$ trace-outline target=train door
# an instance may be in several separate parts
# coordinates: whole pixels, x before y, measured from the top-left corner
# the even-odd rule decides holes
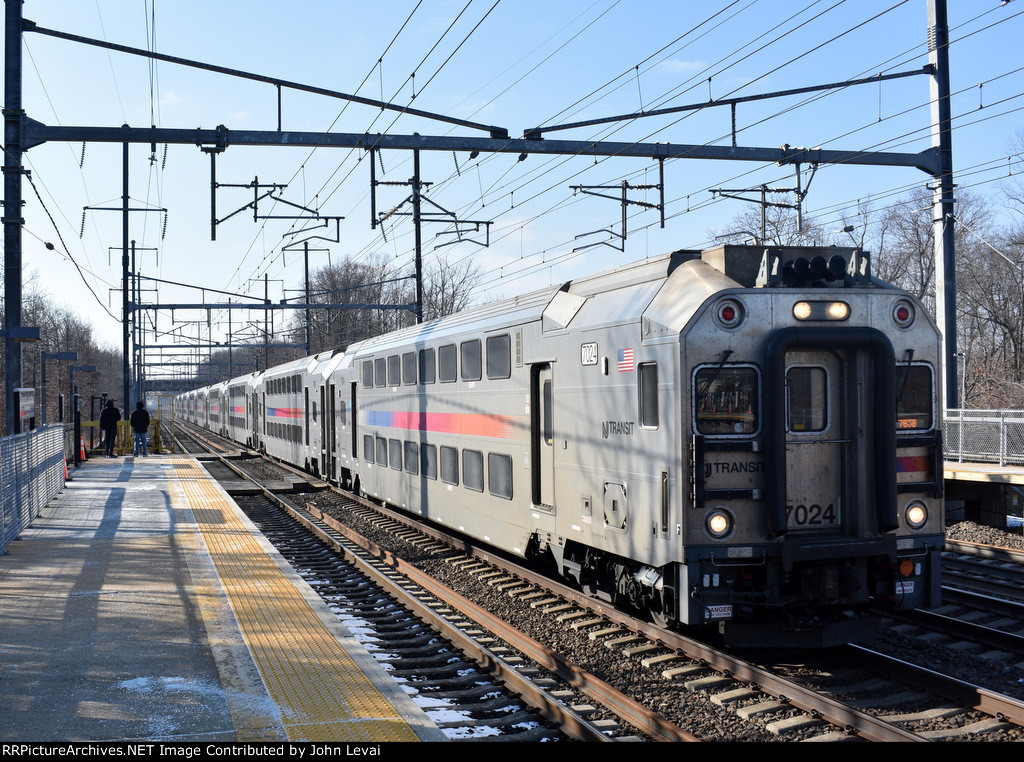
[[[531,454],[533,466],[533,502],[538,505],[553,508],[555,491],[554,486],[554,442],[553,387],[552,368],[550,364],[533,365],[532,372],[531,397]]]
[[[358,448],[358,434],[357,430],[358,426],[357,403],[357,382],[351,382],[350,391],[350,403],[349,416],[351,431],[350,448],[350,458],[351,466],[354,470],[359,451]]]
[[[249,416],[250,430],[250,446],[254,449],[259,449],[259,405],[258,392],[254,391],[251,395],[249,404],[250,410]]]
[[[336,479],[337,475],[336,471],[337,449],[337,409],[336,405],[337,401],[336,388],[334,384],[329,384],[329,413],[325,410],[325,417],[328,421],[328,449],[327,454],[328,474],[331,479]]]
[[[334,385],[322,384],[320,388],[320,450],[321,476],[334,478],[334,428],[335,422]]]
[[[845,357],[834,351],[803,350],[787,352],[785,369],[786,495],[787,528],[791,531],[819,531],[840,530],[845,520],[844,511],[851,508],[844,490],[850,479],[844,471],[856,461],[847,424],[846,406],[849,401],[844,393]]]

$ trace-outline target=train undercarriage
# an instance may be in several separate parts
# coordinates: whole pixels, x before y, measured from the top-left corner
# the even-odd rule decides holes
[[[551,549],[562,575],[592,597],[638,612],[660,626],[694,625],[717,632],[726,645],[751,648],[822,647],[874,639],[882,634],[882,617],[885,611],[932,605],[937,552],[923,548],[910,555],[900,556],[891,542],[883,539],[859,546],[864,555],[835,559],[799,560],[763,557],[757,564],[717,565],[712,557],[658,569],[591,548],[570,543],[565,548]],[[867,547],[888,547],[890,552],[867,554]]]

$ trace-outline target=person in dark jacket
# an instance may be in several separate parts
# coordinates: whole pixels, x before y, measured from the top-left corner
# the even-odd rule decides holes
[[[122,418],[119,410],[115,408],[113,400],[108,400],[105,407],[101,413],[99,421],[99,425],[103,435],[105,448],[106,457],[114,457],[114,449],[117,432],[117,424]]]
[[[142,399],[137,402],[136,408],[131,415],[129,421],[134,433],[134,454],[137,458],[141,449],[143,458],[147,456],[147,435],[150,424],[150,416],[145,407],[145,403]]]

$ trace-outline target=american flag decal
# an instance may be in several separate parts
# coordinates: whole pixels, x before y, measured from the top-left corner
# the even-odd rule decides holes
[[[618,361],[617,368],[619,372],[632,372],[634,369],[634,357],[632,348],[626,349],[618,349]]]

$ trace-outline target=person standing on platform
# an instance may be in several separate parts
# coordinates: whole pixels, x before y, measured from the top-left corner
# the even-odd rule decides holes
[[[108,457],[115,457],[114,453],[114,449],[117,432],[117,424],[121,419],[121,415],[119,410],[115,408],[113,400],[108,400],[105,407],[101,413],[99,423],[104,438],[105,452]]]
[[[141,449],[143,458],[147,456],[147,439],[148,429],[150,425],[150,416],[145,407],[145,403],[142,399],[137,402],[136,408],[131,415],[129,421],[134,433],[134,454],[137,458]]]

